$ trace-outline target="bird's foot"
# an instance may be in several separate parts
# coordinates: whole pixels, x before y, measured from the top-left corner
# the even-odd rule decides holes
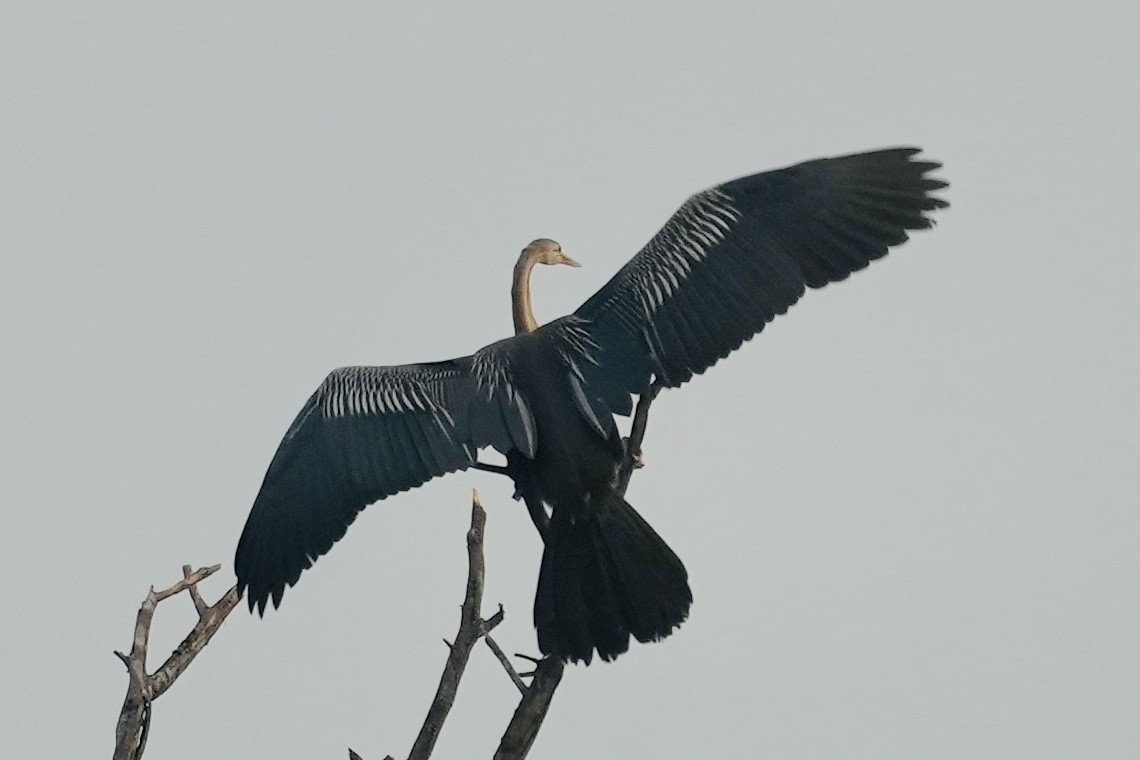
[[[506,466],[491,464],[476,460],[470,466],[474,469],[480,470],[497,474],[505,475],[509,476],[509,471]]]
[[[521,653],[515,653],[515,657],[532,663],[535,668],[550,656],[549,655],[536,657]],[[525,672],[519,672],[518,675],[523,678],[534,677],[536,670],[530,670]]]

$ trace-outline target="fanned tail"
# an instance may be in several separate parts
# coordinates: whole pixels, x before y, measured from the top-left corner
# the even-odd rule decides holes
[[[684,565],[652,527],[617,493],[611,490],[591,495],[580,509],[556,508],[551,518],[538,583],[534,614],[541,652],[589,664],[595,651],[606,662],[627,651],[631,635],[640,642],[656,641],[670,635],[687,617],[692,600]]]

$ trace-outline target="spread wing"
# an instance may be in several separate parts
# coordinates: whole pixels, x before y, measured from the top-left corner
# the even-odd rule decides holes
[[[933,222],[926,213],[949,205],[930,194],[948,184],[927,175],[941,164],[915,159],[918,149],[900,148],[812,161],[723,183],[691,197],[641,251],[574,314],[586,322],[598,362],[586,369],[586,386],[618,414],[631,412],[630,393],[640,393],[654,375],[665,387],[677,387],[730,353],[799,299],[807,287],[818,288],[844,278],[908,239],[908,231],[932,227]]]
[[[249,606],[263,612],[269,597],[277,607],[287,585],[292,585],[312,563],[342,537],[359,512],[370,503],[421,484],[434,477],[471,466],[479,448],[490,445],[504,452],[514,449],[533,457],[535,442],[534,422],[524,400],[513,389],[505,340],[484,349],[473,356],[446,362],[388,367],[348,367],[333,371],[305,404],[284,437],[268,469],[241,536],[234,561],[240,589],[246,589]]]

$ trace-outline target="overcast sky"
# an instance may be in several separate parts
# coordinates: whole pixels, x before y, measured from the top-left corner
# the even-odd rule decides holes
[[[572,311],[643,245],[689,193],[736,176],[826,155],[904,144],[923,146],[952,183],[938,226],[846,282],[809,296],[723,364],[657,402],[630,499],[686,561],[695,597],[690,620],[672,637],[607,663],[569,669],[532,756],[539,758],[1126,758],[1140,755],[1140,357],[1137,234],[1140,12],[1134,3],[852,3],[612,4],[470,6],[465,10],[373,3],[338,11],[292,4],[4,3],[0,10],[0,505],[3,520],[0,577],[0,753],[7,757],[107,757],[127,678],[112,650],[129,648],[135,612],[148,587],[173,584],[183,563],[225,565],[203,590],[213,600],[232,583],[232,551],[269,460],[295,412],[331,368],[462,356],[510,332],[509,274],[520,247],[549,235],[585,266],[538,271],[534,301],[542,322]],[[456,474],[372,507],[264,621],[239,610],[156,709],[146,758],[312,758],[405,756],[434,691],[463,592],[470,491],[479,488],[488,507],[486,612],[507,609],[497,638],[507,651],[536,652],[530,614],[541,544],[505,478]],[[492,655],[476,649],[436,758],[490,757],[518,696]],[[190,601],[177,598],[158,608],[150,666],[156,667],[194,622]]]

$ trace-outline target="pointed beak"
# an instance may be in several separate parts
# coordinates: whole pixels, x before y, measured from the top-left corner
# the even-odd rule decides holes
[[[563,253],[559,253],[560,258],[558,263],[560,263],[574,267],[581,267],[581,265],[576,261]]]

